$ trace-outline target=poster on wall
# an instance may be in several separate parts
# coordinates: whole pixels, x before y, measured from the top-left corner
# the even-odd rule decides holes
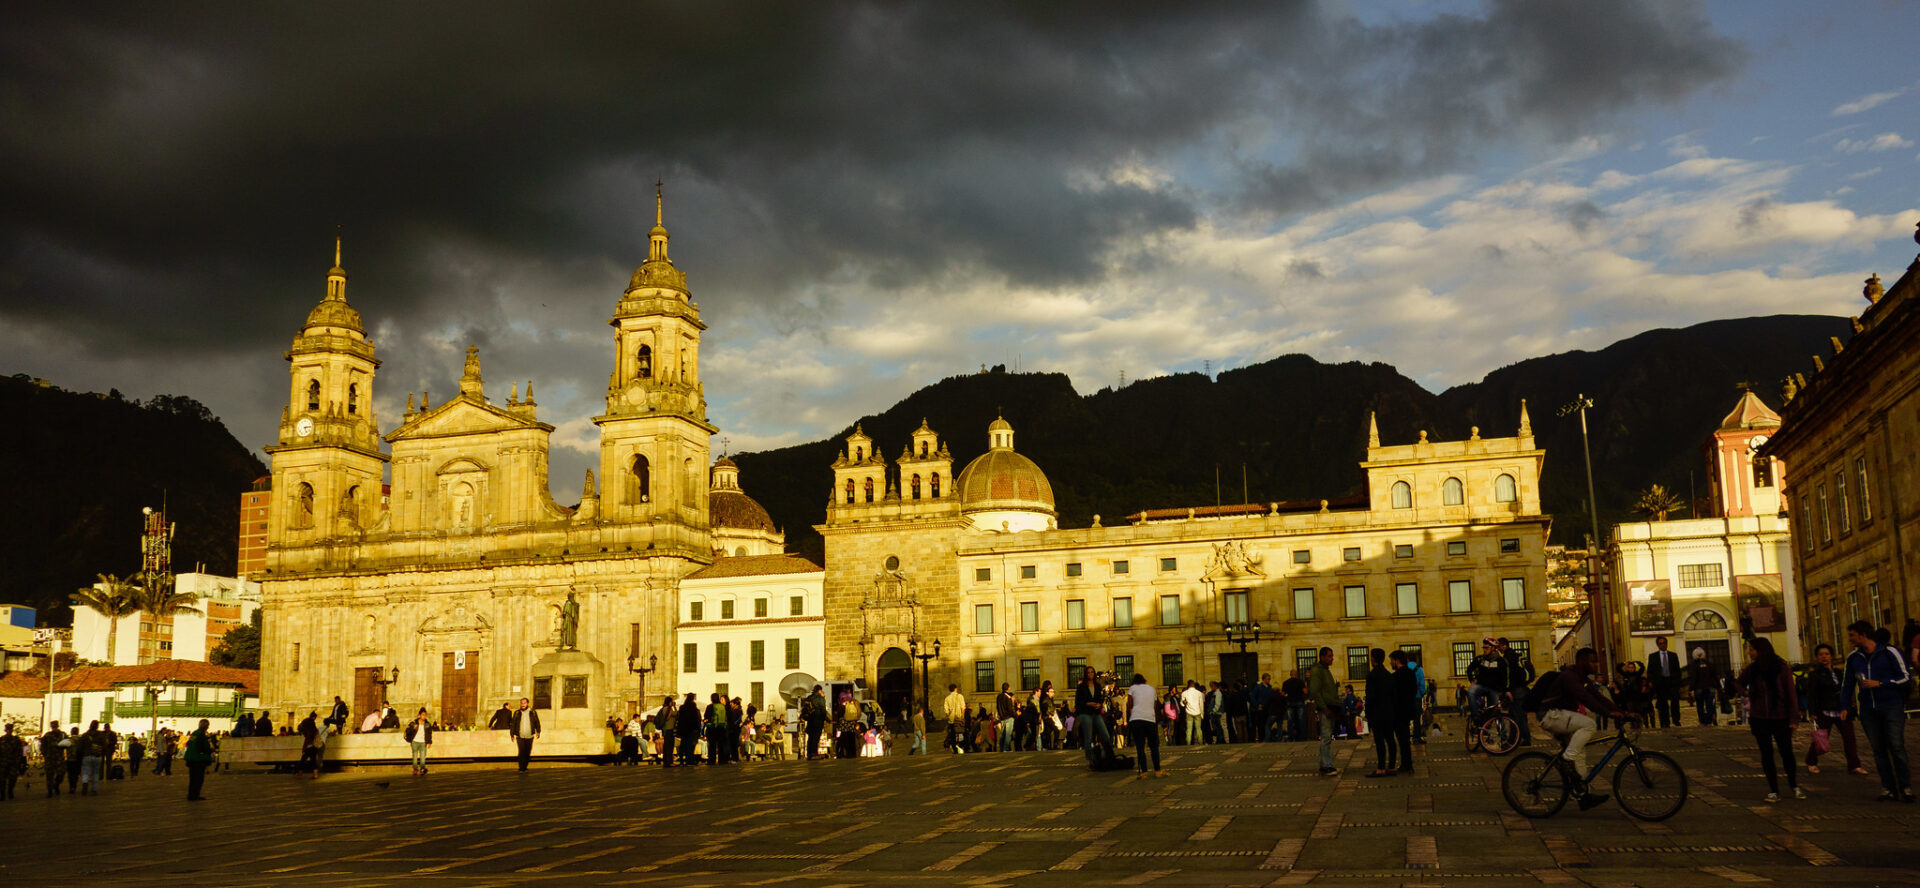
[[[1626,583],[1629,601],[1629,631],[1633,636],[1673,634],[1675,625],[1670,580],[1650,580]]]
[[[1757,633],[1786,631],[1783,586],[1781,574],[1759,574],[1755,575],[1735,575],[1734,580],[1736,597],[1743,614],[1752,621],[1753,630]]]

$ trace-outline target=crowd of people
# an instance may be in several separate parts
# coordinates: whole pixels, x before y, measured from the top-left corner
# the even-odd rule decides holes
[[[210,722],[203,718],[195,730],[186,734],[160,727],[149,739],[137,734],[120,734],[98,720],[91,721],[84,732],[76,725],[63,730],[60,721],[51,721],[46,732],[36,737],[17,735],[11,722],[0,731],[0,800],[14,799],[22,779],[30,780],[37,764],[46,796],[101,794],[106,781],[139,777],[151,754],[150,776],[171,777],[175,758],[182,758],[188,769],[188,800],[199,802],[205,773],[217,763],[219,737],[210,731]]]

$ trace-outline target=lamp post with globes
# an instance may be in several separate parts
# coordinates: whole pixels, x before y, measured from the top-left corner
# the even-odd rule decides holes
[[[1244,666],[1248,647],[1261,639],[1262,633],[1260,625],[1256,622],[1235,624],[1229,623],[1223,625],[1228,643],[1237,645],[1239,649],[1239,662]],[[1251,673],[1244,673],[1243,678],[1252,678]],[[1230,677],[1223,675],[1222,679],[1223,683]]]
[[[172,681],[163,679],[157,682],[148,683],[143,689],[150,709],[150,722],[149,742],[158,737],[157,716],[159,703],[163,696],[167,696]]]
[[[389,704],[388,693],[389,686],[398,682],[400,671],[399,667],[395,666],[391,668],[390,676],[383,679],[376,669],[371,681],[381,687],[380,704],[383,709]]]
[[[637,667],[638,658],[637,653],[631,653],[627,659],[627,667],[629,672],[639,676],[638,695],[635,712],[644,711],[647,704],[645,692],[646,676],[657,669],[657,655],[650,654],[647,659],[648,667]]]
[[[929,679],[928,662],[939,657],[941,643],[937,638],[933,643],[933,647],[930,653],[920,653],[918,638],[914,638],[909,641],[909,652],[911,657],[920,661],[922,669],[922,697],[919,705],[929,706]]]

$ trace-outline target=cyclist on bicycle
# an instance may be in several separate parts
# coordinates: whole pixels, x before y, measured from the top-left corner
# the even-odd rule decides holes
[[[1472,714],[1476,716],[1489,704],[1503,698],[1511,690],[1506,659],[1499,651],[1497,641],[1492,637],[1485,637],[1483,641],[1483,652],[1469,665],[1467,676],[1472,684],[1466,691]]]
[[[1580,810],[1588,810],[1608,801],[1609,796],[1590,791],[1586,783],[1584,748],[1598,728],[1594,717],[1578,711],[1583,706],[1589,711],[1625,721],[1631,720],[1631,716],[1589,689],[1589,677],[1594,674],[1597,655],[1593,648],[1583,646],[1576,654],[1574,663],[1559,670],[1557,682],[1551,686],[1545,699],[1540,705],[1540,722],[1543,728],[1566,741],[1559,764],[1569,780],[1569,788],[1579,801]]]

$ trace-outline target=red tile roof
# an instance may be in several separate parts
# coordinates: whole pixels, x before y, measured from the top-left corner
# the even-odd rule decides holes
[[[219,666],[199,661],[163,660],[134,666],[82,667],[56,682],[54,690],[58,692],[74,692],[112,689],[115,685],[165,680],[188,683],[240,685],[249,694],[259,694],[259,671]]]
[[[687,575],[686,579],[699,579],[804,573],[822,571],[822,567],[801,556],[781,554],[760,556],[729,556],[717,558],[713,564]]]
[[[43,697],[47,690],[47,681],[43,678],[22,672],[0,673],[0,697],[20,698],[25,697]]]

